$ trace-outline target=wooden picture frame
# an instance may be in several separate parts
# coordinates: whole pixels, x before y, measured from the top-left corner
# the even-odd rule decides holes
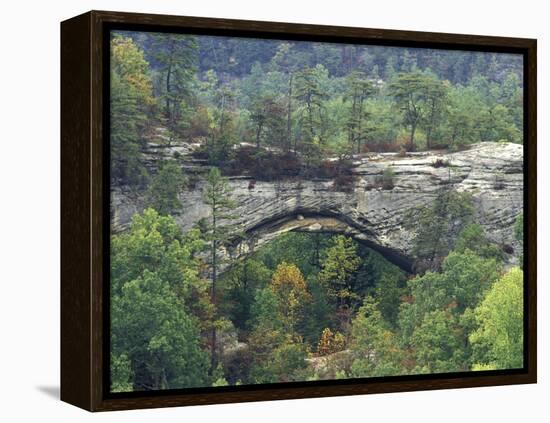
[[[297,24],[98,11],[92,11],[61,22],[61,400],[90,411],[97,411],[301,398],[534,383],[537,376],[536,284],[536,99],[537,93],[536,40],[528,39]],[[200,34],[286,39],[442,49],[519,53],[524,57],[524,210],[525,216],[524,369],[447,374],[382,377],[269,385],[226,387],[161,392],[113,394],[109,392],[106,340],[109,320],[105,283],[109,269],[105,254],[109,251],[110,183],[107,171],[109,156],[105,135],[109,101],[106,81],[109,71],[105,64],[109,54],[108,33],[112,29],[123,29],[165,31],[187,31]]]

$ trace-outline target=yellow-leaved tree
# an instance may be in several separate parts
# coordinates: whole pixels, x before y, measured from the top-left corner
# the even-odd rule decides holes
[[[285,326],[287,330],[292,331],[303,310],[305,304],[311,300],[311,296],[307,289],[306,282],[299,268],[295,265],[282,262],[277,267],[273,275],[271,283],[271,288],[278,298],[279,308]]]

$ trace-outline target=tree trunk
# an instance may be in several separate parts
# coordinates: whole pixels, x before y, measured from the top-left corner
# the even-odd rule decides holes
[[[357,126],[357,154],[361,154],[361,149],[362,127],[363,105],[363,103],[364,99],[362,95],[359,100],[359,108],[357,118],[358,125]]]
[[[225,114],[225,93],[223,93],[222,96],[221,100],[220,113],[220,125],[219,123],[220,131],[220,135],[223,134],[224,112]]]
[[[171,69],[171,65],[170,63],[167,71],[166,84],[166,88],[165,109],[165,113],[167,118],[169,122],[171,122],[170,103],[170,89]]]
[[[351,115],[350,123],[349,125],[348,140],[350,144],[350,148],[352,148],[354,141],[355,143],[356,133],[355,129],[356,111],[356,107],[357,97],[355,92],[354,91],[353,96]]]
[[[289,152],[292,147],[291,121],[291,107],[292,89],[293,75],[290,71],[289,76],[288,96],[287,117],[287,142]]]
[[[426,140],[426,146],[428,150],[432,147],[431,143],[432,139],[431,139],[434,126],[435,126],[436,114],[436,104],[435,100],[432,99],[431,110],[430,121],[427,129]]]
[[[263,124],[259,122],[256,135],[256,146],[258,150],[260,147],[260,138]]]
[[[166,85],[166,89],[165,110],[166,116],[171,124],[172,119],[170,109],[170,85],[172,69],[173,61],[174,44],[172,40],[170,47],[168,66],[167,70]]]
[[[414,141],[414,137],[417,125],[416,121],[415,123],[411,124],[411,130],[409,144],[409,151],[413,151],[415,150]]]
[[[212,264],[212,274],[211,297],[211,303],[216,307],[216,294],[217,272],[217,254],[216,256],[217,243],[215,237],[217,236],[216,219],[216,206],[217,205],[213,204],[212,217],[212,235],[213,239],[211,244]],[[215,324],[216,316],[213,316],[212,328],[211,335],[212,340],[211,349],[211,370],[212,374],[214,373],[217,365],[217,361],[216,346],[217,336]]]

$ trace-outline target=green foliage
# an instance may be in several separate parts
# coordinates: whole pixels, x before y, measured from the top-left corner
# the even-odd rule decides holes
[[[282,382],[301,381],[306,379],[308,375],[307,370],[307,349],[303,344],[289,335],[285,336],[275,332],[254,333],[251,339],[251,347],[254,352],[253,359],[253,363],[251,367],[251,383],[273,383]]]
[[[395,178],[395,174],[392,168],[389,166],[383,170],[382,175],[377,176],[375,180],[375,186],[382,189],[387,190],[391,190],[394,188]]]
[[[354,358],[351,368],[351,377],[360,377],[389,376],[403,373],[401,362],[404,358],[402,351],[398,343],[395,335],[389,328],[377,306],[377,304],[372,297],[367,297],[352,323],[352,339],[350,347],[351,352]]]
[[[431,149],[435,137],[441,136],[441,126],[447,112],[447,108],[449,88],[449,83],[440,81],[437,76],[431,73],[427,73],[424,82],[424,106],[427,110],[423,119],[420,123],[426,134],[426,148]]]
[[[325,142],[327,114],[324,105],[326,94],[322,88],[322,79],[326,77],[324,65],[317,65],[315,68],[307,67],[296,73],[296,78],[294,96],[298,102],[299,106],[297,111],[300,128],[301,147],[306,157],[306,164],[314,163],[319,160],[320,154]]]
[[[111,392],[130,392],[133,388],[132,384],[133,374],[131,366],[131,362],[128,357],[127,354],[123,353],[117,356],[111,352],[110,358],[111,362]]]
[[[484,299],[474,312],[478,327],[469,337],[474,349],[474,355],[478,363],[478,369],[483,369],[487,366],[497,369],[523,368],[523,272],[517,268],[513,268],[494,284]]]
[[[235,99],[235,94],[229,87],[224,85],[219,87],[215,92],[214,97],[215,108],[213,109],[212,120],[208,135],[206,149],[208,157],[209,163],[213,165],[218,166],[228,159],[232,158],[232,148],[238,141],[237,126],[236,128],[237,116],[236,112],[232,110],[232,104]]]
[[[520,367],[522,363],[522,276],[518,268],[501,277],[501,263],[513,248],[492,243],[474,220],[472,196],[452,190],[454,167],[448,163],[433,165],[446,170],[450,178],[432,202],[410,214],[408,224],[416,230],[413,250],[418,260],[407,283],[405,274],[379,255],[348,237],[325,234],[286,233],[241,261],[228,260],[221,276],[222,248],[230,250],[239,237],[230,184],[223,175],[249,175],[253,191],[256,181],[306,177],[332,180],[333,189],[346,192],[356,189],[353,153],[394,151],[406,156],[406,149],[461,148],[471,143],[487,141],[522,142],[523,122],[522,62],[512,55],[286,41],[125,32],[111,38],[111,183],[123,190],[130,188],[145,198],[148,209],[134,217],[129,230],[112,236],[111,279],[112,311],[111,390],[118,391],[283,382],[332,378],[364,377]],[[185,209],[180,196],[189,182],[179,163],[183,158],[177,152],[149,175],[143,154],[148,147],[169,148],[177,140],[201,144],[193,156],[212,166],[204,184],[203,199],[211,214],[184,235],[171,216]],[[395,175],[388,166],[369,188],[394,189]],[[523,243],[523,216],[513,228],[519,244]]]
[[[463,330],[457,323],[457,317],[448,311],[440,310],[435,310],[425,314],[420,324],[414,331],[411,337],[411,344],[415,351],[416,366],[413,370],[414,373],[438,373],[462,371],[468,370],[467,356],[464,349]]]
[[[379,277],[376,283],[376,287],[374,293],[378,303],[378,307],[385,321],[387,321],[391,326],[396,327],[400,305],[403,297],[407,292],[405,280],[402,273],[398,271],[384,271]]]
[[[222,299],[220,302],[220,312],[227,316],[235,324],[238,329],[246,331],[250,330],[250,323],[252,316],[252,307],[255,301],[255,293],[260,289],[268,285],[271,278],[271,271],[260,261],[253,258],[250,258],[238,263],[223,275],[221,282],[222,290]]]
[[[193,94],[193,87],[192,83],[195,75],[198,55],[197,49],[198,45],[195,37],[181,34],[156,33],[152,36],[151,51],[154,59],[159,68],[157,88],[162,106],[162,113],[169,130],[174,133],[180,132],[188,127],[188,122],[186,114],[186,106],[191,101]]]
[[[409,217],[409,225],[416,229],[413,252],[420,261],[419,271],[426,269],[437,269],[439,260],[447,255],[454,245],[457,234],[464,228],[472,222],[473,214],[473,200],[469,193],[445,189],[440,192],[431,205],[422,207]]]
[[[518,216],[514,225],[514,235],[519,244],[523,251],[524,244],[524,217],[523,213],[519,215]],[[524,255],[522,251],[519,257],[520,268],[523,269],[524,263]]]
[[[298,280],[298,287],[295,287],[295,279],[301,279],[295,270],[286,266],[281,268],[277,277],[279,281],[288,283],[275,284],[290,291],[290,296],[295,299],[290,306],[286,304],[286,298],[281,297],[282,291],[274,288],[273,284],[258,291],[252,310],[252,322],[254,328],[248,339],[251,356],[250,371],[250,383],[269,383],[282,382],[305,379],[307,350],[307,346],[303,344],[302,339],[294,330],[294,322],[290,320],[291,313],[297,313],[302,305],[297,300],[300,294],[305,294]],[[300,293],[292,295],[293,290]],[[294,278],[287,278],[292,274]]]
[[[147,201],[148,205],[158,211],[162,215],[173,214],[182,209],[182,205],[178,195],[185,187],[187,180],[183,173],[179,164],[175,160],[170,160],[161,165],[159,172],[153,178],[148,190],[147,197]]]
[[[184,305],[172,290],[169,283],[161,279],[159,275],[144,269],[140,277],[125,283],[121,288],[119,295],[114,295],[112,299],[111,322],[112,350],[115,355],[126,354],[132,363],[133,371],[133,389],[138,390],[154,390],[184,387],[203,386],[209,384],[207,373],[208,355],[201,348],[199,331],[196,322],[184,309]]]
[[[358,268],[360,263],[356,251],[356,247],[352,239],[342,236],[334,236],[332,246],[326,251],[326,255],[322,263],[322,269],[319,274],[319,281],[325,284],[329,298],[333,299],[339,306],[350,305],[358,299],[357,295],[353,291],[353,274]]]
[[[441,273],[428,272],[409,281],[410,298],[402,303],[398,320],[403,339],[410,340],[414,338],[413,332],[421,323],[427,313],[442,310],[460,316],[466,309],[475,307],[482,298],[485,292],[498,277],[500,268],[499,264],[493,259],[484,259],[476,255],[471,250],[467,250],[463,253],[452,252],[443,263],[443,268]]]
[[[514,225],[514,235],[517,241],[523,244],[524,234],[524,217],[523,213],[519,215],[518,216]]]
[[[256,291],[255,300],[251,308],[252,323],[255,328],[282,330],[283,328],[283,324],[282,319],[278,319],[273,317],[279,317],[279,300],[275,292],[268,286]]]
[[[145,58],[142,50],[129,38],[114,36],[111,40],[111,79],[110,108],[111,132],[110,136],[111,146],[111,175],[113,182],[135,186],[142,186],[147,182],[148,173],[141,160],[140,152],[152,107],[155,103],[153,96],[149,65]]]
[[[225,378],[221,377],[221,378],[215,380],[212,385],[213,387],[228,386],[229,384]]]
[[[448,117],[445,128],[445,135],[451,147],[455,148],[481,140],[481,135],[479,132],[479,128],[486,114],[486,110],[479,95],[473,87],[464,88],[462,87],[453,87],[450,92],[449,96]]]
[[[350,104],[346,124],[348,132],[348,142],[350,146],[356,146],[356,151],[358,154],[362,152],[362,145],[367,139],[373,129],[372,125],[367,122],[369,115],[365,108],[367,99],[375,93],[375,88],[372,82],[368,79],[364,73],[354,71],[347,76],[347,92],[344,101],[348,100]]]
[[[217,304],[218,300],[217,295],[217,279],[218,269],[220,262],[218,248],[228,242],[235,233],[235,225],[228,222],[235,217],[230,212],[236,208],[236,204],[231,197],[231,189],[226,178],[222,177],[219,169],[214,167],[210,171],[207,177],[206,184],[203,193],[203,201],[210,207],[210,218],[204,222],[203,229],[203,235],[208,242],[208,246],[211,271],[211,279],[210,300],[212,304]],[[218,318],[211,328],[211,368],[215,369],[217,365],[217,347],[216,330],[222,321]]]
[[[272,241],[267,246],[256,253],[255,257],[263,262],[269,269],[274,270],[280,262],[294,263],[301,271],[304,275],[315,274],[319,271],[321,264],[321,259],[323,252],[331,243],[330,237],[322,234],[311,234],[296,232],[292,232],[283,234]]]
[[[316,347],[324,329],[335,325],[334,312],[333,307],[329,299],[324,286],[312,274],[308,279],[308,290],[311,295],[311,299],[304,306],[303,317],[297,324],[297,329],[302,336],[304,340],[312,349]]]
[[[112,354],[112,389],[126,390],[130,381],[134,389],[161,389],[201,385],[207,381],[204,365],[207,355],[201,348],[199,329],[203,323],[193,316],[199,316],[204,320],[208,319],[209,305],[204,301],[205,287],[199,277],[199,264],[194,255],[203,249],[203,243],[199,238],[199,233],[195,230],[183,235],[171,216],[160,216],[154,209],[147,209],[140,215],[134,215],[129,232],[113,236],[111,243]],[[189,354],[188,362],[185,354]]]
[[[177,34],[146,34],[125,32],[112,38],[111,96],[113,179],[115,183],[141,188],[147,183],[147,172],[140,157],[141,149],[158,129],[166,129],[162,138],[169,145],[176,139],[202,143],[200,152],[206,156],[210,164],[225,169],[235,154],[235,144],[255,142],[258,147],[275,148],[277,152],[301,153],[306,177],[325,157],[367,151],[398,151],[406,139],[409,150],[436,147],[458,148],[471,142],[493,141],[522,142],[523,119],[521,62],[504,55],[421,50],[393,49],[377,46],[341,46],[313,43],[296,44],[286,41],[202,37]]]
[[[402,344],[410,348],[411,371],[420,373],[459,371],[467,370],[472,362],[472,352],[468,340],[468,335],[475,327],[472,311],[482,300],[500,274],[500,264],[493,258],[489,259],[480,257],[467,248],[464,252],[451,252],[444,262],[440,273],[428,272],[409,281],[408,285],[410,292],[401,305],[398,321]]]
[[[438,105],[441,92],[435,88],[435,83],[423,73],[418,71],[397,74],[388,87],[390,96],[394,101],[397,109],[401,112],[403,124],[409,128],[410,132],[408,146],[410,151],[415,151],[415,134],[418,127],[425,119],[433,123],[435,114],[432,111],[432,118],[427,117],[429,108],[426,104],[428,101],[428,91],[432,96],[433,102]]]
[[[204,249],[204,243],[199,238],[200,233],[196,230],[189,231],[184,237],[172,216],[160,216],[154,209],[147,209],[141,215],[137,214],[133,217],[130,231],[112,237],[111,246],[111,291],[114,295],[120,293],[125,283],[141,277],[146,270],[156,274],[180,294],[185,297],[191,294],[193,290],[200,290],[201,283],[198,275],[199,269],[199,264],[195,257],[195,253]]]
[[[255,140],[258,150],[264,141],[269,145],[274,146],[280,146],[284,148],[284,142],[286,127],[285,110],[280,100],[275,97],[271,92],[258,94],[253,100],[250,111],[250,119],[254,124]]]
[[[206,239],[212,243],[212,249],[211,253],[215,256],[214,252],[218,246],[228,241],[235,232],[235,226],[228,222],[236,217],[231,212],[235,209],[237,205],[231,197],[232,190],[228,182],[227,178],[222,177],[219,169],[214,167],[210,171],[207,177],[205,187],[203,193],[203,200],[210,208],[210,218],[206,225],[206,230],[205,235]]]
[[[504,258],[503,252],[496,244],[489,242],[481,225],[474,223],[466,227],[459,233],[454,246],[454,251],[459,252],[464,252],[467,250],[471,250],[479,256],[488,259],[493,258],[501,262]]]

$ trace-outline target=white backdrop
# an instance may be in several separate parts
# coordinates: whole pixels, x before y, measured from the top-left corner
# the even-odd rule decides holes
[[[73,422],[77,421],[126,422],[164,421],[169,422],[266,422],[297,421],[337,422],[352,419],[359,421],[454,422],[490,422],[549,421],[549,370],[544,355],[548,353],[548,338],[541,335],[549,314],[546,282],[550,269],[546,267],[550,233],[543,217],[548,215],[550,203],[544,195],[545,185],[550,183],[550,167],[545,162],[550,153],[542,124],[548,111],[548,85],[543,78],[548,72],[550,26],[545,18],[544,1],[506,1],[457,0],[453,2],[415,0],[363,1],[279,0],[266,2],[238,0],[129,0],[94,1],[78,0],[59,2],[12,0],[2,4],[0,86],[0,153],[1,215],[0,246],[0,420],[4,422],[29,421]],[[59,343],[59,22],[90,9],[160,13],[400,29],[527,37],[539,39],[539,282],[539,385],[534,385],[377,395],[109,413],[93,415],[58,401]]]

